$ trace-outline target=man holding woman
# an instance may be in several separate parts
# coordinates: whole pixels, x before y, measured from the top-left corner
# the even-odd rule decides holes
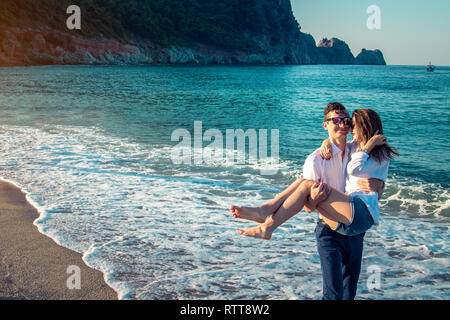
[[[298,179],[285,190],[269,202],[258,207],[241,207],[232,205],[230,209],[234,217],[261,222],[258,226],[244,230],[237,230],[240,234],[257,238],[270,239],[274,230],[304,207],[307,212],[318,211],[320,219],[316,226],[315,231],[323,278],[323,299],[354,299],[360,272],[365,231],[373,225],[378,223],[378,198],[381,194],[387,175],[387,171],[392,154],[398,154],[386,144],[386,139],[382,134],[381,122],[377,114],[369,109],[356,110],[352,120],[342,103],[332,102],[325,107],[323,127],[329,135],[330,160],[325,160],[319,148],[307,157],[303,169],[303,178]],[[347,144],[346,136],[352,128],[355,140]]]

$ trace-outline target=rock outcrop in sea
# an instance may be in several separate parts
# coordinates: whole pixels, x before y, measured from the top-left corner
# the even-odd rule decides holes
[[[375,50],[366,50],[364,47],[355,59],[355,64],[362,65],[386,65],[383,55],[381,51],[377,49]]]
[[[363,49],[355,59],[348,45],[343,41],[337,38],[330,38],[332,39],[323,38],[317,45],[316,62],[320,64],[335,64],[350,65],[354,64],[361,65],[386,65],[382,52],[378,49],[374,50],[369,50]]]
[[[2,0],[0,4],[0,66],[67,64],[356,64],[382,64],[382,53],[377,49],[376,54],[364,49],[356,61],[345,42],[335,38],[323,39],[317,46],[312,35],[300,31],[300,27],[293,15],[290,0],[224,0],[219,4],[207,3],[197,0],[166,0],[174,6],[156,7],[157,3],[149,0],[79,0],[83,18],[81,30],[68,30],[66,26],[67,13],[65,9],[71,4],[69,0],[42,0],[38,3],[34,0]],[[197,6],[197,10],[186,10],[187,4]]]
[[[347,65],[350,64],[354,64],[355,59],[348,46],[345,42],[341,40],[336,38],[331,38],[329,41],[327,38],[323,38],[317,45],[320,56],[319,59],[319,63],[326,64],[343,64]]]

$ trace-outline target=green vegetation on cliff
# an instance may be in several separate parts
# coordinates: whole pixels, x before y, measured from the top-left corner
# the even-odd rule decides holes
[[[81,8],[82,18],[82,29],[78,32],[83,36],[93,38],[112,38],[124,41],[131,41],[135,37],[149,40],[162,46],[168,46],[174,44],[188,46],[198,42],[227,50],[239,50],[247,52],[259,52],[263,50],[251,39],[252,35],[268,34],[271,42],[275,43],[280,40],[281,33],[291,29],[296,22],[283,11],[278,0],[224,0],[220,1],[198,0],[38,0],[0,0],[0,24],[15,27],[27,27],[36,28],[47,27],[66,32],[67,6],[74,4]]]
[[[94,0],[96,4],[104,8],[121,22],[124,28],[137,35],[165,46],[172,44],[188,45],[193,42],[200,42],[232,50],[257,51],[261,50],[256,44],[245,36],[243,32],[259,33],[265,30],[264,22],[257,13],[257,0],[248,0],[244,1],[238,0],[215,1],[195,0],[130,0],[126,1],[116,0]]]
[[[123,27],[121,22],[107,12],[107,10],[96,4],[91,0],[0,0],[0,25],[21,28],[30,28],[37,29],[47,27],[62,31],[67,31],[66,22],[68,15],[66,11],[69,6],[76,3],[81,9],[82,15],[82,29],[77,31],[80,35],[91,38],[99,38],[104,37],[109,38],[113,38],[124,41],[128,39],[126,30]]]

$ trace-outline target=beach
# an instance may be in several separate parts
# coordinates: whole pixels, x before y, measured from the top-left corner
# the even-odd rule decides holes
[[[106,283],[113,288],[120,300],[252,299],[322,299],[322,275],[314,230],[317,224],[317,215],[301,211],[276,231],[269,242],[240,236],[235,230],[255,226],[252,222],[232,218],[229,205],[258,206],[270,200],[301,176],[306,157],[321,145],[327,134],[322,125],[324,108],[330,101],[340,101],[351,112],[360,108],[373,108],[382,118],[384,134],[401,155],[392,161],[380,206],[380,223],[365,235],[362,269],[356,299],[450,299],[450,225],[450,155],[448,151],[448,124],[441,119],[449,119],[450,67],[441,67],[432,74],[419,66],[311,66],[204,66],[53,66],[0,69],[0,178],[18,186],[40,215],[29,213],[23,223],[31,231],[3,233],[3,245],[29,259],[43,244],[22,237],[34,234],[54,248],[56,244],[81,254],[74,263],[59,257],[65,264],[50,277],[68,294],[66,287],[68,265],[88,266],[103,273]],[[234,145],[226,146],[230,130],[247,132],[244,151],[236,138]],[[262,174],[268,163],[278,163],[278,171],[271,175]],[[370,285],[374,269],[380,275],[381,285],[376,289]],[[215,161],[217,153],[244,161]],[[24,244],[22,248],[9,248],[20,239]],[[258,151],[259,162],[251,161],[253,151]],[[38,253],[37,265],[48,259]],[[84,268],[81,274],[83,281],[87,279]],[[7,225],[3,229],[15,230]]]
[[[0,180],[0,299],[53,300],[67,300],[71,299],[82,300],[108,300],[117,299],[117,293],[105,283],[102,272],[90,268],[83,262],[81,254],[58,245],[50,238],[40,233],[33,222],[39,215],[38,211],[26,200],[26,194],[13,184]],[[67,282],[74,284],[71,277],[75,274],[72,268],[67,274],[68,266],[78,266],[80,271],[80,288],[68,289]]]

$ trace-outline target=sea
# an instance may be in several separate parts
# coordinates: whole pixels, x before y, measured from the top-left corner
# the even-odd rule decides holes
[[[40,216],[34,223],[40,231],[60,245],[81,253],[86,264],[102,272],[106,281],[117,293],[120,299],[296,299],[322,299],[322,278],[314,231],[318,214],[301,211],[278,229],[269,241],[240,236],[235,230],[257,225],[253,222],[233,218],[229,210],[230,205],[257,206],[270,200],[301,176],[304,160],[328,136],[322,125],[324,107],[333,100],[343,103],[350,112],[359,108],[371,108],[380,115],[388,141],[400,154],[391,164],[384,194],[380,202],[381,223],[366,233],[357,299],[450,299],[450,143],[450,67],[437,67],[436,72],[426,72],[426,66],[347,66],[325,65],[281,66],[52,66],[0,68],[0,177],[21,187],[32,204],[38,208]],[[233,133],[244,132],[244,149],[233,138]],[[217,151],[217,158],[207,158]]]

